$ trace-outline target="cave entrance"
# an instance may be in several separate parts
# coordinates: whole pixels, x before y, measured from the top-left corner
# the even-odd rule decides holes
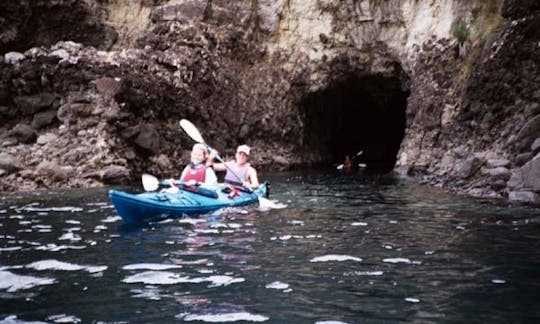
[[[366,170],[378,173],[385,173],[393,169],[404,133],[406,124],[406,113],[408,90],[403,90],[402,80],[397,77],[384,77],[376,75],[352,76],[324,90],[312,94],[302,100],[300,106],[304,121],[304,132],[302,149],[304,154],[305,160],[313,166],[335,166],[342,163],[346,155],[353,157],[359,152],[364,152],[354,160],[355,165],[362,163],[366,165]]]

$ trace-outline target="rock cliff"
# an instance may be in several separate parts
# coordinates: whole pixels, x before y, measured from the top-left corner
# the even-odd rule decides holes
[[[362,150],[361,161],[378,173],[391,171],[420,176],[425,183],[473,195],[538,203],[540,190],[540,55],[540,6],[537,1],[497,0],[370,1],[290,0],[227,1],[215,0],[80,0],[22,1],[0,4],[0,115],[4,121],[0,127],[0,189],[23,190],[38,188],[88,186],[128,182],[143,171],[168,176],[177,175],[193,142],[177,127],[179,118],[188,118],[203,130],[205,138],[227,156],[242,141],[254,146],[253,162],[263,170],[340,164],[345,156]]]

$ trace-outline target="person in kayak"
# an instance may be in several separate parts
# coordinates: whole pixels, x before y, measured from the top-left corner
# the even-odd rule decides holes
[[[231,185],[240,186],[251,189],[259,188],[259,182],[256,170],[249,164],[250,151],[250,147],[246,145],[239,145],[236,151],[235,160],[222,163],[213,163],[213,167],[215,171],[227,171],[225,177],[224,182]],[[217,156],[217,152],[211,152],[210,157],[210,161],[214,161],[214,157]]]
[[[207,147],[200,143],[196,143],[193,147],[191,153],[191,160],[189,164],[184,168],[181,174],[180,181],[184,183],[193,185],[196,184],[204,184],[213,185],[217,184],[217,177],[213,169],[209,167],[208,160],[209,156]],[[174,185],[174,181],[169,180],[170,183]]]

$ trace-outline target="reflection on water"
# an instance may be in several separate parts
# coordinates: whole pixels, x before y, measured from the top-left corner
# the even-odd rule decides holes
[[[540,307],[537,295],[540,284],[540,214],[536,209],[500,206],[449,195],[404,179],[326,174],[285,173],[270,175],[273,198],[289,206],[279,210],[259,210],[255,206],[222,210],[200,217],[173,219],[141,226],[124,225],[108,201],[105,190],[3,194],[0,198],[0,323],[46,322],[50,323],[105,322],[255,322],[278,323],[453,322],[531,322],[540,320]]]

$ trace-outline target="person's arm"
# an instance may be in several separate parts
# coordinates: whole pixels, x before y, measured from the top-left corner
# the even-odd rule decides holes
[[[250,166],[248,169],[248,174],[247,172],[248,177],[247,181],[249,185],[249,188],[255,189],[259,187],[259,182],[256,170],[252,167]]]

